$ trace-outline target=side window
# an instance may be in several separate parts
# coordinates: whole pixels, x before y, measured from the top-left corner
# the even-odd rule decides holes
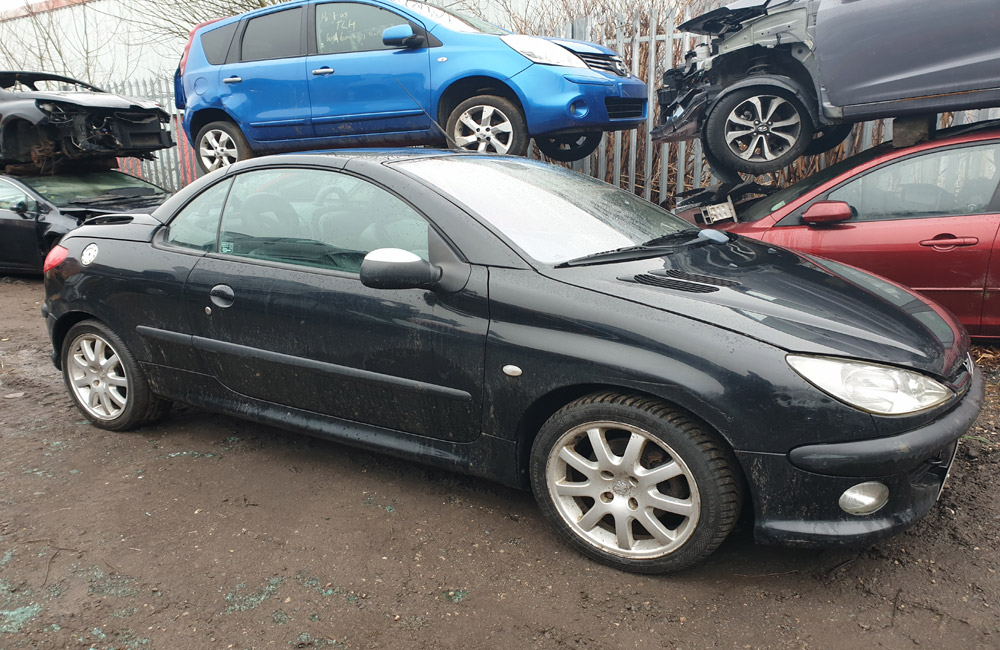
[[[19,188],[5,182],[0,182],[0,210],[4,210],[13,211],[14,207],[20,202],[24,203],[29,211],[33,210],[36,206],[36,202],[32,198]]]
[[[329,3],[316,5],[316,38],[318,54],[332,54],[393,49],[397,48],[384,45],[382,41],[382,34],[385,29],[402,24],[410,24],[416,32],[423,29],[395,13],[371,5],[352,3]]]
[[[181,210],[169,223],[165,240],[168,244],[204,251],[211,251],[215,249],[216,239],[223,207],[232,180],[230,179],[219,183],[206,190]]]
[[[290,168],[253,171],[242,174],[236,178],[222,217],[219,252],[237,256],[357,273],[366,254],[376,248],[402,248],[428,259],[428,223],[422,216],[393,194],[371,183],[343,173],[323,170]]]
[[[253,61],[301,56],[302,7],[268,14],[249,20],[243,35],[241,45],[241,61]]]
[[[233,37],[239,24],[237,21],[205,33],[201,38],[203,50],[207,61],[213,65],[220,65],[225,62]]]
[[[859,178],[846,183],[829,193],[828,200],[846,202],[857,210],[857,220],[878,220],[973,214],[982,213],[989,207],[1000,177],[1000,145],[991,144],[986,146],[972,146],[914,156],[887,164]]]

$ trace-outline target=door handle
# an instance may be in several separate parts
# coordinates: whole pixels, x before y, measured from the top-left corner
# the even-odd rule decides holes
[[[231,84],[240,83],[242,80],[242,78],[234,75],[234,76],[223,79],[223,82],[227,84]]]
[[[325,66],[318,69],[314,69],[312,72],[313,75],[318,76],[324,76],[329,75],[334,73],[334,69]]]
[[[235,294],[232,288],[227,285],[221,284],[213,287],[210,291],[210,299],[212,303],[219,307],[224,308],[231,306],[235,300]]]
[[[936,238],[919,241],[920,246],[938,248],[946,248],[976,246],[980,240],[976,237],[966,237],[940,236]]]

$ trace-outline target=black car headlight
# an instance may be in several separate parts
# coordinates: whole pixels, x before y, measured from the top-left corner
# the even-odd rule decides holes
[[[905,415],[932,408],[949,400],[955,393],[937,381],[921,373],[890,366],[835,358],[792,355],[787,355],[786,360],[797,373],[822,391],[851,406],[879,415]]]

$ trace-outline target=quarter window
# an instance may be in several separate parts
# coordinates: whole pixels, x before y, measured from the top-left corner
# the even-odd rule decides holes
[[[420,27],[395,13],[371,5],[352,3],[327,3],[316,6],[316,37],[318,54],[332,54],[393,49],[398,49],[394,46],[385,46],[382,41],[382,34],[386,28],[402,24],[410,24],[415,33],[422,31]]]
[[[187,205],[172,219],[168,227],[165,242],[174,245],[208,252],[214,250],[222,211],[229,188],[233,184],[231,179],[219,183],[206,190]]]
[[[301,7],[268,14],[249,20],[242,38],[241,53],[241,61],[249,61],[293,57],[302,55],[301,38],[302,26]]]
[[[428,259],[428,223],[420,214],[393,194],[367,181],[342,173],[311,169],[270,169],[244,173],[236,178],[223,214],[219,247],[219,253],[256,259],[357,273],[366,254],[376,248],[401,248]]]
[[[1000,177],[1000,144],[991,144],[986,146],[972,146],[915,156],[887,164],[861,177],[843,184],[828,194],[828,200],[848,202],[857,212],[856,220],[879,220],[957,215],[981,214],[989,208]]]

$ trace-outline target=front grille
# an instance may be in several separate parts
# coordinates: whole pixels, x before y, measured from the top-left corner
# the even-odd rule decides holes
[[[629,76],[629,71],[623,62],[620,56],[603,54],[590,54],[575,52],[591,69],[598,70],[623,77]]]
[[[646,100],[642,99],[614,98],[606,98],[605,101],[607,112],[610,119],[619,119],[642,118]]]
[[[640,274],[634,276],[633,281],[643,285],[659,287],[694,293],[710,293],[719,291],[719,287],[695,283],[671,278],[656,276],[648,274]]]

